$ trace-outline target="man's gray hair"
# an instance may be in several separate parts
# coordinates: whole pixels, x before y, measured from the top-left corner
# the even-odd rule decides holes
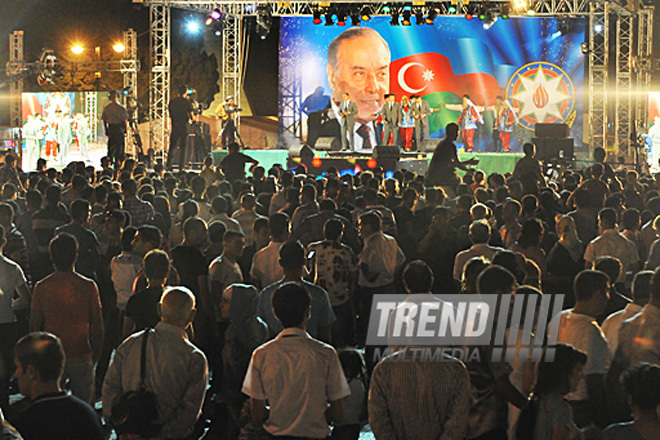
[[[374,36],[381,40],[389,54],[390,52],[388,44],[377,31],[371,28],[363,27],[352,27],[343,32],[331,42],[328,48],[328,63],[334,71],[337,69],[339,48],[342,42],[361,37]]]
[[[163,319],[171,323],[184,323],[189,319],[191,311],[195,309],[195,297],[191,291],[191,290],[183,286],[174,286],[166,288],[161,298],[160,304],[161,308],[161,315]]]

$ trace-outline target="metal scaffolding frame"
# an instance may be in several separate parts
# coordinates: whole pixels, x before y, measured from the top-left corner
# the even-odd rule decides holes
[[[637,12],[637,52],[634,65],[634,69],[636,74],[636,109],[637,133],[645,133],[648,129],[648,96],[651,82],[652,60],[653,24],[653,16],[654,8],[650,6],[640,8]]]
[[[85,116],[89,122],[90,134],[90,141],[95,142],[97,141],[97,133],[99,117],[98,118],[97,96],[97,92],[85,92],[84,96],[85,100],[85,110],[84,112]]]
[[[632,121],[632,107],[633,103],[632,96],[632,68],[634,16],[630,14],[621,14],[616,17],[616,52],[615,117],[615,145],[618,149],[619,153],[627,155],[630,145],[630,137]]]
[[[223,43],[222,70],[222,97],[233,96],[235,105],[241,107],[242,68],[242,63],[243,57],[241,52],[242,44],[242,17],[238,15],[225,15],[223,19],[223,26],[222,37]],[[236,120],[236,127],[240,128],[240,116]]]
[[[150,8],[150,54],[151,60],[149,97],[150,137],[150,147],[156,158],[165,159],[165,140],[169,133],[169,119],[167,115],[170,96],[170,25],[171,15],[170,6],[159,3],[151,3]]]
[[[21,30],[11,32],[9,36],[9,60],[7,64],[7,76],[11,77],[15,75],[15,79],[10,80],[10,127],[22,127],[21,103],[23,87],[24,83],[21,74],[24,68],[25,63],[24,58],[24,32]]]
[[[589,5],[589,110],[590,144],[592,150],[599,147],[606,148],[608,126],[608,91],[609,41],[609,3],[602,0],[594,0]]]

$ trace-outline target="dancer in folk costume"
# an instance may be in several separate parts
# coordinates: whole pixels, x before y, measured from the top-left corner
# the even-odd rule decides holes
[[[56,159],[57,155],[57,151],[58,147],[57,142],[57,122],[53,114],[46,119],[45,123],[46,123],[44,131],[45,147],[45,156],[46,160]]]
[[[483,124],[483,120],[479,109],[470,99],[469,95],[465,94],[462,98],[462,105],[448,105],[443,102],[443,106],[449,110],[460,111],[461,115],[456,122],[459,126],[461,131],[461,135],[463,140],[464,148],[467,152],[472,152],[474,148],[474,135],[478,127],[477,123]]]
[[[502,146],[505,152],[510,152],[511,145],[510,147],[511,134],[513,131],[514,127],[518,122],[518,118],[513,108],[508,99],[503,99],[499,94],[496,98],[494,129],[499,131],[499,138]]]
[[[75,133],[75,137],[76,143],[84,160],[89,160],[88,150],[88,146],[89,136],[91,133],[88,120],[82,113],[77,113],[74,118],[73,127]]]

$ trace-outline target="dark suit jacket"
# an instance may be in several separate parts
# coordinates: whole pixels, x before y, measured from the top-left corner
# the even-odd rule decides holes
[[[339,122],[336,118],[330,103],[322,110],[310,113],[307,120],[307,125],[308,129],[307,134],[307,143],[312,149],[318,137],[334,137],[340,140],[341,138],[341,131]]]

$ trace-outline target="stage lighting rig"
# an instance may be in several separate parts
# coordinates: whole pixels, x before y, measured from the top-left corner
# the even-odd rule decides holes
[[[570,18],[566,17],[561,17],[557,18],[557,32],[561,35],[566,35],[570,33]]]
[[[340,26],[345,26],[346,24],[346,13],[339,11],[338,11],[336,15],[337,17],[337,25]]]
[[[361,23],[360,19],[360,15],[357,11],[353,11],[350,16],[351,20],[351,25],[354,26],[359,26]]]
[[[425,22],[423,15],[423,13],[421,9],[419,9],[415,12],[416,24],[419,25],[423,25]]]
[[[498,17],[497,12],[496,12],[492,10],[488,10],[485,14],[485,18],[483,24],[483,28],[486,30],[490,29],[495,23],[498,19]]]
[[[322,23],[321,16],[321,11],[317,9],[313,11],[313,23],[316,25],[318,25]]]
[[[327,10],[325,14],[325,26],[330,26],[334,25],[333,14],[334,13],[330,10]]]
[[[405,26],[410,26],[411,24],[411,11],[409,10],[405,10],[405,8],[403,12],[402,25]]]
[[[435,8],[431,7],[428,13],[426,20],[425,19],[426,24],[432,25],[434,22],[435,18],[436,18],[438,13]]]
[[[263,40],[267,37],[270,31],[272,23],[272,13],[269,5],[258,5],[256,13],[256,32],[259,37]]]
[[[391,18],[390,25],[395,26],[399,26],[399,13],[397,9],[395,8],[393,8],[391,12]]]
[[[370,16],[368,11],[365,7],[362,11],[361,16],[361,20],[364,21],[368,21],[370,20]]]

